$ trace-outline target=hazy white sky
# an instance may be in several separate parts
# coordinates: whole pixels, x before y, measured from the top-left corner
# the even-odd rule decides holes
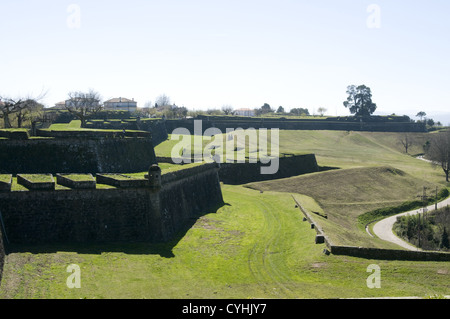
[[[267,103],[276,108],[281,105],[288,110],[295,107],[307,107],[311,112],[321,106],[327,108],[330,115],[346,115],[350,113],[341,105],[346,98],[346,86],[364,84],[371,87],[378,114],[407,114],[411,116],[422,110],[431,115],[448,112],[450,100],[450,40],[450,0],[373,0],[369,1],[357,0],[226,0],[102,1],[6,0],[0,2],[0,75],[0,95],[14,96],[39,93],[43,90],[49,90],[44,102],[49,106],[66,99],[69,91],[95,89],[106,99],[120,96],[137,99],[139,107],[165,93],[178,105],[193,109],[219,108],[226,103],[236,108],[246,107],[255,108]],[[438,120],[448,121],[442,115]]]

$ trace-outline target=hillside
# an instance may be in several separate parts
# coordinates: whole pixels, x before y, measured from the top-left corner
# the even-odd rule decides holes
[[[248,188],[264,191],[273,191],[307,195],[315,199],[329,218],[317,217],[318,221],[322,226],[335,244],[352,245],[360,245],[368,247],[386,247],[386,243],[371,238],[358,223],[358,215],[372,210],[385,207],[397,206],[406,201],[416,200],[422,193],[424,186],[434,191],[437,185],[417,178],[398,169],[388,166],[369,167],[334,170],[277,180],[246,184]]]

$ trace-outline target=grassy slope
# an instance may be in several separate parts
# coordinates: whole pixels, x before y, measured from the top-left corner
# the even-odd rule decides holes
[[[99,246],[39,247],[35,249],[48,249],[47,253],[36,253],[32,247],[21,247],[29,253],[13,253],[8,255],[0,295],[4,298],[322,298],[428,295],[449,293],[446,277],[450,271],[448,263],[428,262],[374,261],[344,256],[322,255],[323,245],[314,245],[315,232],[306,223],[301,221],[302,215],[295,207],[291,195],[267,192],[262,193],[239,186],[226,186],[222,189],[227,204],[214,213],[203,216],[193,226],[171,243],[155,245],[143,244],[127,244]],[[382,289],[370,289],[366,287],[367,267],[375,262],[382,269]],[[81,267],[81,289],[68,289],[65,284],[68,275],[65,267],[74,263]],[[306,201],[309,210],[314,208],[313,200]]]
[[[304,194],[315,199],[327,214],[328,218],[315,217],[316,221],[321,225],[334,244],[353,245],[360,246],[394,248],[388,243],[371,238],[358,223],[358,216],[363,213],[374,209],[399,205],[407,200],[415,200],[422,194],[423,185],[434,189],[435,185],[416,178],[397,169],[390,167],[359,168],[336,170],[311,174],[279,180],[247,184],[247,187],[265,191],[275,191]]]
[[[367,132],[325,131],[280,131],[280,152],[295,152],[312,153],[316,154],[319,165],[343,168],[365,167],[372,166],[392,166],[421,179],[440,183],[444,186],[445,182],[441,170],[433,168],[430,164],[419,160],[405,153],[398,141],[399,137],[401,133]],[[413,134],[418,140],[408,153],[413,154],[423,153],[422,146],[427,135],[423,133],[415,133]]]

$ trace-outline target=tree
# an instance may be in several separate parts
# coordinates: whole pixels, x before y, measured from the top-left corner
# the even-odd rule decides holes
[[[262,105],[260,109],[261,110],[261,114],[265,114],[270,112],[274,112],[273,111],[271,107],[268,103],[264,103],[263,107]]]
[[[223,105],[222,108],[221,108],[225,115],[232,115],[233,113],[233,107],[229,105]]]
[[[24,122],[28,120],[32,120],[33,117],[38,118],[40,117],[41,113],[43,110],[44,106],[38,102],[34,100],[30,100],[26,103],[26,107],[23,108],[16,113],[17,125],[18,128],[21,128]]]
[[[375,103],[372,102],[372,96],[371,89],[364,85],[357,86],[353,85],[347,86],[347,92],[348,96],[347,100],[343,103],[345,107],[349,109],[351,113],[357,116],[362,116],[364,117],[369,116],[374,113],[377,107]]]
[[[427,153],[428,158],[432,161],[432,163],[442,168],[446,176],[446,181],[449,182],[450,162],[450,130],[433,134],[431,140],[429,149]]]
[[[408,153],[408,149],[413,145],[414,141],[413,137],[410,134],[406,133],[404,135],[399,137],[399,141],[403,146],[405,150],[405,153]]]
[[[38,101],[45,97],[46,93],[42,93],[37,97],[31,97],[12,99],[14,98],[7,98],[0,96],[0,118],[3,118],[5,128],[13,128],[10,120],[10,115],[20,113],[18,120],[19,127],[21,127],[26,112],[30,111],[35,108],[39,105]]]
[[[323,116],[326,111],[327,113],[327,109],[323,107],[319,107],[318,110],[318,111],[321,117],[322,116]]]
[[[72,114],[78,118],[81,122],[81,127],[84,127],[88,116],[93,115],[99,112],[102,108],[100,101],[101,99],[99,93],[91,89],[87,92],[83,92],[79,91],[75,92],[70,92],[68,95],[69,99],[66,101],[65,108]]]
[[[423,119],[427,114],[425,112],[421,111],[417,113],[416,116],[417,117],[421,118],[420,119],[421,122]]]
[[[310,115],[309,110],[305,108],[294,108],[290,110],[290,114],[300,116],[306,116]]]
[[[281,114],[284,113],[285,113],[285,111],[283,107],[281,106],[279,106],[276,112],[277,113]]]
[[[171,105],[171,100],[167,95],[163,94],[161,94],[156,98],[155,107],[162,107]]]
[[[273,110],[268,103],[264,103],[264,105],[259,108],[255,109],[255,115],[259,116],[260,115],[269,113],[274,111]]]

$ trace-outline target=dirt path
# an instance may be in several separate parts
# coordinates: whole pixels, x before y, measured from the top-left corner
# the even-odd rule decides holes
[[[420,250],[420,249],[412,245],[401,239],[394,234],[392,229],[394,224],[399,216],[410,215],[414,215],[423,212],[423,208],[403,213],[386,218],[376,223],[373,228],[373,231],[376,236],[382,239],[396,244],[400,246],[409,250]],[[439,203],[438,204],[438,209],[448,206],[450,203],[450,198],[447,199]],[[434,204],[427,207],[427,211],[435,210],[435,206]]]

